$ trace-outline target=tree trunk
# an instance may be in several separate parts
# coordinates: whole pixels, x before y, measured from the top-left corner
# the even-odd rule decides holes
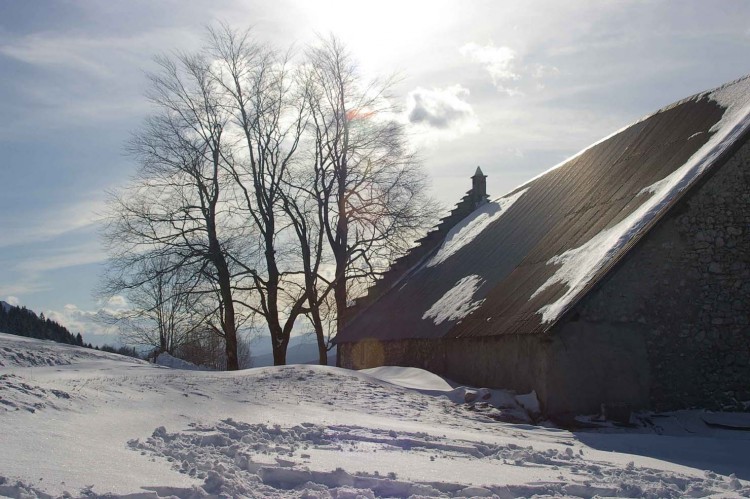
[[[347,284],[346,274],[348,263],[348,242],[349,222],[346,201],[346,186],[348,171],[346,159],[346,151],[344,151],[344,157],[339,169],[338,190],[338,217],[336,229],[336,246],[333,250],[336,264],[336,280],[334,290],[334,296],[336,304],[337,316],[337,334],[342,330],[345,323],[345,317],[347,305]]]
[[[223,320],[224,324],[223,329],[225,341],[225,348],[227,359],[227,371],[239,370],[239,365],[237,353],[237,336],[235,314],[231,292],[229,285],[228,272],[227,274],[226,285],[220,284],[222,299],[224,302],[224,315]]]
[[[337,334],[341,332],[346,322],[345,317],[347,306],[347,284],[345,276],[346,265],[344,262],[340,271],[338,269],[339,265],[337,263],[337,280],[334,289],[334,295],[336,306],[337,318],[336,316]]]
[[[214,249],[214,264],[217,270],[219,287],[222,303],[223,301],[223,330],[225,342],[225,349],[227,360],[226,370],[230,371],[239,370],[239,365],[237,351],[237,336],[234,303],[232,295],[231,281],[228,267],[224,258],[218,249],[218,240],[211,245]]]
[[[278,301],[278,290],[280,275],[276,262],[275,256],[275,252],[273,248],[272,232],[268,231],[266,238],[266,263],[268,271],[268,281],[266,289],[266,307],[267,311],[266,320],[271,336],[272,342],[274,361],[274,365],[286,365],[286,351],[290,337],[284,333],[279,316]],[[268,226],[273,228],[273,224],[269,222]]]
[[[274,335],[272,335],[273,347],[274,366],[286,365],[286,356],[289,339],[283,339],[280,343],[275,340]]]
[[[227,359],[227,370],[230,371],[239,370],[239,364],[237,354],[237,338],[235,325],[233,324],[226,326],[224,330],[225,338],[225,348]],[[232,309],[231,316],[234,321],[234,312]],[[225,317],[229,316],[229,312],[225,312]]]
[[[311,311],[310,317],[316,336],[319,354],[319,365],[327,365],[327,346],[325,340],[325,334],[322,321],[320,315],[319,307],[311,299],[310,304]]]

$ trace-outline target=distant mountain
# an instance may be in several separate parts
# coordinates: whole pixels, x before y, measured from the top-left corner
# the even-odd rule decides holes
[[[269,334],[265,334],[251,339],[250,346],[251,352],[253,357],[258,357],[272,353],[271,339]],[[292,336],[289,341],[288,350],[298,345],[305,344],[316,344],[316,339],[313,333],[305,333],[300,335]]]
[[[0,331],[5,333],[34,338],[51,340],[62,343],[83,346],[83,340],[80,334],[74,335],[68,331],[65,327],[56,322],[49,319],[45,318],[43,314],[38,315],[32,311],[24,307],[13,306],[4,301],[0,301]]]
[[[294,345],[290,339],[290,345],[287,350],[287,364],[318,364],[318,349],[316,341],[309,337],[296,337],[291,339],[301,338],[294,342]],[[252,367],[264,367],[273,365],[273,353],[265,353],[257,356],[251,356],[252,362]],[[328,365],[335,365],[336,354],[335,349],[328,353]]]

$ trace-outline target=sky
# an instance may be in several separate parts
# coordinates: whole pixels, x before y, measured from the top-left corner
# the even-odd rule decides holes
[[[125,184],[136,169],[135,160],[124,153],[124,143],[150,113],[146,77],[156,55],[197,49],[205,37],[207,27],[223,22],[238,28],[252,28],[256,37],[282,49],[305,47],[320,35],[335,34],[349,47],[364,77],[399,75],[393,93],[412,142],[432,180],[432,195],[448,209],[470,188],[470,177],[478,165],[488,176],[488,193],[498,197],[597,140],[674,101],[750,73],[750,3],[742,1],[634,1],[628,2],[448,0],[348,1],[165,0],[45,1],[0,1],[0,299],[44,313],[93,343],[114,342],[111,331],[91,320],[101,308],[123,306],[120,298],[106,304],[94,294],[107,260],[99,237],[107,192]]]

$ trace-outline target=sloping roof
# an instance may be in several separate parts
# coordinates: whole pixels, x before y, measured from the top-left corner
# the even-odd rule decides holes
[[[729,152],[747,139],[750,129],[750,76],[677,102],[600,141],[502,197],[480,207],[451,230],[442,244],[387,292],[353,318],[336,338],[339,343],[369,338],[383,339],[456,337],[538,333],[546,331],[599,280],[703,174],[726,160]]]

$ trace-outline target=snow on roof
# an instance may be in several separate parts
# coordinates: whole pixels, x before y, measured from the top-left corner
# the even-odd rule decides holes
[[[528,189],[524,189],[505,196],[494,201],[484,204],[451,229],[435,255],[426,263],[430,267],[441,264],[469,243],[492,223],[505,213]]]
[[[642,189],[638,195],[652,195],[639,208],[616,225],[597,234],[584,244],[554,257],[547,262],[551,265],[560,265],[557,270],[531,297],[535,297],[555,283],[564,283],[567,287],[565,294],[555,301],[541,307],[542,321],[549,322],[556,320],[590,281],[616,256],[635,235],[639,233],[667,206],[721,156],[750,126],[750,78],[724,86],[708,94],[709,98],[726,109],[721,119],[710,130],[714,135],[680,167],[662,179]],[[688,140],[696,137],[701,133],[695,133]]]
[[[474,294],[484,281],[477,275],[470,275],[461,279],[426,311],[422,318],[425,319],[433,319],[435,324],[439,324],[447,320],[458,320],[463,318],[480,306],[484,300],[473,301]]]

